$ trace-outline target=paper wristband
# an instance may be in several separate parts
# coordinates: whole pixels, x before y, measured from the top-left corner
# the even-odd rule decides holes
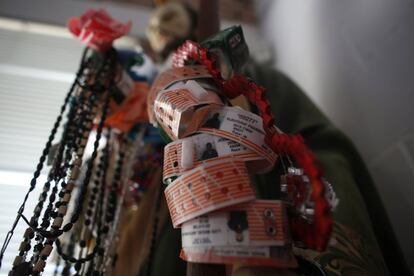
[[[176,228],[186,221],[215,210],[237,204],[250,201],[255,198],[255,194],[251,186],[245,163],[241,160],[234,159],[230,157],[201,165],[178,178],[164,190],[168,207],[174,227]]]
[[[263,129],[263,122],[261,117],[238,107],[222,107],[211,111],[199,128],[198,132],[211,134],[217,136],[229,139],[249,148],[273,164],[276,162],[277,156],[269,147],[265,142],[265,133]]]
[[[253,247],[241,247],[233,246],[227,247],[202,248],[182,248],[180,255],[182,259],[189,262],[200,263],[234,264],[241,264],[255,266],[270,266],[282,268],[294,268],[298,265],[290,247],[269,246]]]
[[[181,228],[182,242],[182,246],[187,248],[192,247],[244,246],[282,246],[290,244],[290,238],[287,227],[288,223],[283,203],[278,200],[256,200],[251,202],[240,204],[222,209],[188,221],[182,224]]]
[[[234,158],[243,160],[246,164],[249,173],[251,174],[269,170],[273,167],[273,163],[271,163],[263,157],[259,155],[254,151],[234,141],[224,138],[205,133],[192,136],[172,142],[166,145],[164,149],[163,177],[164,183],[167,183],[167,179],[180,176],[187,171],[196,167],[202,163],[206,163],[232,156]]]
[[[198,79],[213,78],[206,67],[202,65],[195,65],[193,66],[187,66],[179,68],[172,68],[165,71],[155,80],[149,93],[147,100],[147,105],[149,117],[152,124],[156,124],[155,116],[154,111],[154,103],[157,96],[159,92],[164,90],[173,84],[177,82],[194,79]]]
[[[174,140],[185,137],[189,133],[195,132],[202,121],[212,108],[223,106],[222,102],[218,95],[215,92],[206,90],[194,80],[190,80],[178,87],[176,86],[171,89],[159,92],[155,100],[154,109],[155,117],[166,133]]]

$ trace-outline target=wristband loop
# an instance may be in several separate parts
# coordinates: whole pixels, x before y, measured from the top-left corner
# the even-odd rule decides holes
[[[154,105],[156,119],[171,139],[174,140],[185,137],[195,132],[202,121],[209,113],[212,108],[217,108],[223,106],[223,103],[217,94],[211,91],[206,90],[194,81],[190,80],[185,83],[170,89],[161,91],[156,97]]]
[[[182,248],[180,255],[181,258],[187,262],[200,263],[228,264],[232,265],[239,264],[244,264],[250,266],[269,266],[281,268],[296,268],[298,264],[294,255],[293,254],[290,246],[264,246],[250,247],[224,246],[222,247],[196,248]]]
[[[229,246],[282,246],[290,244],[290,236],[286,227],[287,223],[287,219],[285,210],[282,201],[278,200],[256,200],[249,202],[235,205],[215,211],[183,223],[181,227],[182,243],[183,247],[206,247]]]
[[[151,123],[156,125],[157,123],[154,112],[154,106],[155,100],[159,92],[165,90],[170,86],[177,82],[188,80],[201,79],[212,79],[212,75],[211,75],[206,67],[202,65],[194,65],[192,66],[187,66],[179,68],[172,68],[165,71],[157,77],[152,86],[149,93],[147,100],[147,108],[149,116],[150,122]]]
[[[224,158],[224,159],[203,164],[189,171],[185,174],[177,179],[165,189],[165,194],[173,225],[175,228],[179,227],[182,223],[201,215],[229,206],[253,200],[255,196],[254,192],[250,184],[250,181],[244,161],[231,158]]]
[[[254,151],[232,140],[213,135],[206,133],[201,133],[169,143],[164,149],[163,178],[165,184],[168,184],[167,180],[174,177],[178,177],[203,163],[207,163],[226,158],[231,158],[243,160],[245,163],[249,174],[258,173],[269,170],[273,167],[273,163],[259,155]]]
[[[265,141],[265,134],[261,117],[237,107],[226,107],[228,106],[211,110],[209,114],[205,119],[198,131],[202,133],[207,133],[234,141],[254,151],[268,161],[272,166],[267,168],[271,169],[277,159],[277,155],[272,151]],[[267,170],[257,172],[261,173],[266,172]]]

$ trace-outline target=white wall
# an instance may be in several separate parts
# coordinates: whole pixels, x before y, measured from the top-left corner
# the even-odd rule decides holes
[[[335,123],[351,137],[359,149],[370,168],[390,216],[395,229],[410,266],[414,269],[414,243],[411,235],[414,231],[414,99],[414,38],[412,30],[414,26],[414,2],[407,0],[353,0],[341,1],[319,0],[285,0],[265,1],[261,0],[257,2],[263,37],[267,38],[275,51],[275,65],[294,79]]]

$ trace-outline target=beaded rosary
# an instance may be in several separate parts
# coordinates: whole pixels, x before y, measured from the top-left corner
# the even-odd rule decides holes
[[[113,40],[127,33],[130,25],[121,23],[113,19],[103,10],[89,10],[79,17],[70,19],[68,26],[71,32],[88,45],[83,55],[79,71],[65,101],[39,162],[29,191],[2,248],[2,257],[14,232],[15,228],[21,217],[28,225],[18,255],[15,259],[10,275],[37,275],[42,273],[54,247],[56,267],[53,275],[98,275],[114,273],[119,247],[121,220],[129,208],[135,209],[151,181],[153,169],[161,167],[163,142],[156,129],[147,124],[148,118],[145,105],[148,88],[147,83],[151,80],[153,72],[145,70],[143,66],[145,57],[141,53],[125,50],[116,51],[111,45]],[[52,166],[31,220],[27,219],[23,213],[29,193],[33,191],[46,159]],[[161,200],[162,189],[160,189],[156,211],[152,226],[153,236],[149,251],[153,252],[158,225],[158,212]],[[52,144],[65,112],[67,113],[62,136],[59,142]],[[151,269],[151,253],[145,268],[147,275]],[[87,152],[88,140],[94,140],[91,153]]]
[[[138,148],[139,141],[132,139],[115,128],[120,120],[125,103],[137,102],[137,91],[128,95],[130,87],[123,82],[133,83],[120,65],[117,51],[111,47],[112,41],[128,31],[130,26],[114,21],[113,34],[107,30],[103,37],[96,24],[105,20],[113,20],[103,11],[90,10],[79,18],[72,18],[69,23],[71,31],[82,40],[81,36],[88,32],[79,30],[83,25],[96,27],[89,35],[88,47],[84,51],[76,77],[66,96],[38,163],[26,195],[1,250],[1,260],[21,218],[28,226],[25,232],[9,275],[41,275],[54,248],[57,254],[55,274],[70,275],[100,275],[110,273],[116,259],[115,248],[118,230],[120,212],[128,185],[127,177],[131,172],[132,158]],[[30,218],[24,215],[25,206],[31,192],[36,188],[38,180],[47,159],[51,166],[38,201]],[[61,137],[58,143],[54,142],[56,134],[66,116]],[[86,153],[89,139],[93,143],[91,153]],[[134,124],[137,118],[133,118],[128,124]]]
[[[103,128],[108,113],[111,96],[110,89],[114,84],[114,80],[116,64],[116,50],[111,49],[102,55],[88,48],[84,52],[77,76],[66,97],[38,164],[28,192],[20,209],[15,222],[8,235],[2,250],[3,254],[17,224],[21,218],[27,223],[28,227],[19,248],[19,253],[14,260],[11,275],[36,275],[42,272],[55,244],[59,255],[65,263],[65,270],[69,272],[72,264],[77,275],[87,269],[92,273],[101,273],[105,267],[103,263],[109,252],[105,252],[105,247],[102,243],[112,233],[119,208],[118,195],[124,171],[123,166],[125,159],[125,150],[128,143],[118,136],[109,128]],[[53,162],[38,202],[30,219],[23,214],[26,202],[30,194],[35,188],[42,169],[51,149],[53,140],[67,108],[69,109],[61,138],[57,145],[57,151],[52,155]],[[85,163],[83,159],[86,146],[94,125],[94,120],[97,120],[96,133],[90,158]],[[71,248],[75,239],[79,242],[79,253],[62,245],[61,238],[70,233]],[[107,179],[109,159],[110,155],[116,158],[113,170],[111,187],[107,187]],[[97,163],[98,150],[103,132],[106,133],[106,144]],[[114,149],[114,144],[118,144],[119,149]],[[83,266],[88,263],[87,267]]]

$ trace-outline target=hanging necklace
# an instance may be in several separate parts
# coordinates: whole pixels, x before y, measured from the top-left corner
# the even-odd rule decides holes
[[[79,273],[83,263],[91,260],[98,251],[99,245],[86,256],[77,258],[63,253],[58,237],[71,230],[83,213],[89,183],[91,179],[95,160],[98,154],[98,148],[109,106],[110,98],[109,88],[112,84],[116,58],[116,54],[114,50],[108,52],[104,58],[97,57],[85,50],[77,77],[64,101],[59,115],[49,137],[32,180],[30,188],[25,198],[15,222],[8,235],[2,250],[3,254],[18,222],[21,217],[29,226],[24,233],[23,240],[19,248],[19,255],[15,258],[12,271],[15,275],[38,274],[42,272],[46,264],[46,260],[52,251],[54,242],[58,245],[58,251],[65,262],[75,263],[75,270]],[[54,161],[33,214],[29,221],[23,214],[25,204],[31,191],[35,188],[37,179],[40,175],[44,163],[49,152],[56,133],[68,105],[70,105],[66,123],[59,143],[57,152],[54,157]],[[101,114],[96,133],[91,159],[86,168],[85,176],[80,186],[77,199],[70,217],[66,219],[72,194],[79,176],[84,152],[93,124],[92,123],[97,114]],[[102,203],[95,204],[96,197],[92,197],[85,214],[84,224],[88,227],[91,222],[93,212],[97,218],[102,211]],[[36,239],[31,258],[27,262],[28,253],[32,248],[31,243],[32,239]],[[114,210],[113,205],[107,216],[108,223],[113,216]],[[106,226],[98,230],[97,241],[100,240],[101,232],[105,232]],[[85,240],[80,241],[81,248],[85,246]],[[98,65],[99,69],[94,72],[93,67]],[[98,169],[98,177],[104,174]],[[69,221],[64,224],[65,219]],[[100,224],[98,218],[98,229]]]

